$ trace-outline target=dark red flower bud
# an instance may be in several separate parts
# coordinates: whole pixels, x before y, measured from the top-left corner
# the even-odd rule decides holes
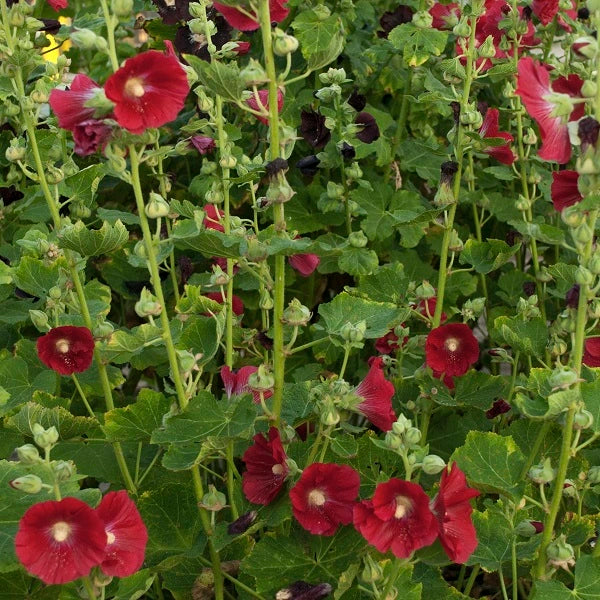
[[[580,20],[585,20],[589,19],[590,15],[590,10],[586,7],[581,7],[577,12],[577,18]]]
[[[201,155],[205,155],[212,152],[216,148],[216,144],[214,139],[207,136],[203,136],[197,135],[190,138],[190,143]]]
[[[375,117],[366,112],[360,112],[355,119],[355,125],[360,125],[364,128],[357,133],[357,138],[365,143],[371,143],[377,140],[380,136],[380,132]]]
[[[229,535],[239,535],[245,532],[252,524],[256,519],[257,515],[257,511],[251,511],[242,515],[236,520],[228,525],[227,531]]]
[[[566,306],[570,308],[576,308],[578,307],[580,291],[580,287],[578,284],[574,284],[568,291],[565,297]]]
[[[530,521],[530,523],[534,528],[536,532],[536,534],[542,533],[544,529],[544,525],[542,522],[538,521]]]
[[[274,178],[278,173],[288,170],[288,163],[286,159],[281,158],[277,158],[270,162],[265,165],[265,169],[267,174],[270,178]]]
[[[600,124],[593,117],[587,116],[580,120],[578,124],[578,135],[581,141],[582,153],[590,146],[595,147],[598,140],[598,135],[600,131]]]
[[[194,266],[192,260],[188,257],[182,254],[178,259],[178,265],[180,271],[181,283],[185,285],[193,273],[194,271]]]
[[[307,143],[314,148],[318,149],[322,148],[328,143],[331,138],[331,131],[325,127],[325,116],[315,111],[303,111],[301,113],[301,120],[300,131],[302,136]]]
[[[356,156],[356,152],[354,147],[346,142],[343,142],[341,150],[341,153],[344,159],[348,160],[352,160]]]
[[[359,94],[356,88],[351,95],[348,100],[348,104],[358,112],[360,112],[365,108],[367,101],[365,95]]]
[[[441,171],[440,180],[441,184],[449,185],[452,183],[454,176],[458,170],[458,164],[453,161],[446,161],[441,164],[440,171]]]
[[[535,294],[536,292],[536,286],[535,282],[529,281],[523,283],[523,291],[526,296],[529,297]]]
[[[312,177],[316,175],[320,162],[316,155],[310,155],[301,159],[296,163],[296,167],[300,170],[303,175]]]
[[[378,37],[387,39],[390,32],[399,25],[410,22],[414,13],[414,9],[409,6],[401,4],[393,11],[385,12],[380,19],[380,24],[383,30],[377,32]]]
[[[455,125],[458,125],[460,117],[460,103],[457,101],[453,101],[449,103],[452,110],[453,116],[453,120]]]
[[[491,408],[487,410],[485,414],[488,419],[492,419],[498,416],[506,413],[511,410],[511,405],[503,399],[499,398],[500,399],[495,400]],[[490,355],[492,352],[490,350]]]

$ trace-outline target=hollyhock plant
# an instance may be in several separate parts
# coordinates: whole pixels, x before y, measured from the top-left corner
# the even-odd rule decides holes
[[[399,338],[392,329],[386,334],[375,341],[375,349],[381,354],[390,355],[397,351],[401,346],[399,343]],[[409,338],[405,336],[402,341],[402,345],[406,344]]]
[[[174,56],[169,56],[154,50],[149,50],[126,60],[123,66],[107,79],[105,86],[106,96],[115,103],[114,112],[115,118],[120,126],[135,134],[140,134],[149,128],[157,128],[174,120],[182,109],[190,88],[185,70]]]
[[[421,300],[415,305],[411,303],[411,307],[423,316],[429,319],[432,319],[435,313],[436,308],[437,304],[437,300],[436,296],[431,298]],[[447,319],[446,313],[442,312],[441,319],[441,323],[444,323]]]
[[[555,171],[552,174],[551,197],[554,208],[561,213],[565,208],[576,204],[583,199],[578,187],[579,174],[575,171],[567,170]]]
[[[471,499],[479,496],[479,492],[467,486],[465,473],[454,462],[449,471],[445,469],[442,473],[439,491],[432,504],[432,510],[438,521],[438,529],[440,541],[447,555],[453,562],[461,564],[465,563],[478,545],[476,531],[471,519],[472,509],[470,503]]]
[[[146,527],[135,504],[129,497],[126,491],[122,490],[117,492],[110,492],[104,496],[100,504],[96,509],[96,513],[103,524],[106,535],[106,542],[105,555],[100,565],[103,572],[108,576],[127,577],[137,572],[143,564],[148,536]]]
[[[318,149],[324,148],[331,138],[331,131],[325,125],[326,117],[318,112],[311,110],[303,110],[301,113],[301,119],[300,132],[305,141],[313,148]]]
[[[387,482],[378,484],[372,500],[365,500],[355,505],[353,517],[354,526],[365,539],[380,552],[384,553],[390,550],[397,558],[408,558],[414,551],[432,544],[438,536],[438,523],[429,506],[429,498],[419,484],[394,478]]]
[[[262,433],[253,437],[254,444],[247,449],[242,458],[247,470],[242,475],[242,489],[247,499],[255,504],[268,505],[274,500],[283,486],[289,472],[287,464],[287,457],[282,445],[279,432],[276,428],[270,427],[267,440]]]
[[[252,393],[255,403],[260,403],[260,393],[251,389],[248,384],[249,377],[258,371],[257,366],[245,366],[236,371],[232,371],[229,366],[223,366],[220,371],[220,375],[228,398],[230,398],[234,395],[239,395],[245,393]],[[262,394],[265,399],[272,397],[272,390],[267,390]]]
[[[190,144],[202,155],[206,155],[213,152],[216,147],[215,141],[212,137],[204,136],[197,135],[190,138]],[[204,208],[206,214],[205,221],[208,217],[208,213],[209,207],[217,216],[217,208],[211,204],[207,204]]]
[[[567,24],[559,13],[559,0],[533,0],[531,6],[533,14],[538,18],[543,26],[549,25],[558,14],[558,22],[565,30],[569,32],[571,31],[571,27]],[[575,20],[577,16],[577,7],[574,1],[571,3],[572,8],[565,10],[564,12],[570,19]]]
[[[426,364],[436,373],[451,377],[464,375],[468,370],[479,358],[479,344],[468,325],[457,323],[451,323],[433,329],[427,337],[425,347]]]
[[[37,354],[41,361],[48,367],[62,375],[69,375],[86,371],[91,365],[93,359],[95,342],[91,332],[86,327],[62,326],[51,329],[47,334],[38,338],[37,343]]]
[[[389,431],[396,420],[396,415],[393,409],[391,400],[394,394],[394,385],[386,379],[382,368],[383,360],[381,357],[375,357],[370,362],[370,367],[369,371],[363,380],[357,387],[354,392],[361,400],[356,409],[367,418],[370,422],[383,431]]]
[[[254,95],[247,99],[246,104],[252,109],[261,113],[264,110],[269,110],[269,94],[268,90],[258,90],[258,100]],[[277,89],[277,96],[278,112],[281,112],[284,104],[284,97],[281,89]],[[268,117],[256,115],[257,120],[268,126],[269,121]]]
[[[64,90],[56,88],[51,91],[49,97],[49,103],[52,110],[57,117],[59,127],[72,131],[83,123],[93,120],[97,109],[87,106],[87,103],[98,95],[102,93],[102,88],[94,81],[86,75],[82,74],[77,74],[73,80],[69,89]]]
[[[483,122],[479,130],[479,134],[484,138],[502,138],[509,143],[497,146],[491,146],[484,148],[484,152],[488,154],[503,164],[510,165],[516,160],[516,156],[510,146],[510,142],[514,141],[513,137],[510,133],[499,130],[499,113],[498,109],[492,108],[486,111]]]
[[[567,78],[561,77],[551,84],[550,75],[546,66],[527,56],[519,60],[516,92],[521,98],[530,116],[536,120],[540,129],[542,145],[537,155],[544,160],[553,161],[563,164],[567,163],[571,156],[571,146],[568,131],[567,120],[577,120],[583,116],[584,106],[580,105],[571,111],[568,107],[559,104],[562,94],[573,98],[580,97],[581,88],[583,81],[576,75],[571,75]],[[555,116],[555,111],[561,106],[562,116]]]
[[[294,516],[303,528],[316,535],[330,536],[334,535],[340,525],[346,525],[351,523],[353,518],[353,507],[360,488],[360,476],[351,466],[334,464],[313,463],[304,470],[300,479],[289,492]]]
[[[81,156],[87,156],[96,152],[98,149],[103,148],[108,141],[113,131],[112,127],[106,125],[104,121],[96,119],[91,119],[79,123],[74,126],[72,130],[75,144],[74,149],[75,153]]]
[[[600,337],[593,337],[585,339],[584,350],[583,363],[590,367],[600,367]]]
[[[28,572],[40,578],[45,584],[52,585],[66,583],[88,575],[91,569],[103,561],[106,554],[107,537],[103,523],[96,512],[84,502],[75,498],[68,497],[60,501],[49,501],[38,503],[29,508],[20,520],[15,539],[15,553]]]
[[[217,231],[224,232],[223,217],[224,219],[224,212],[219,209],[216,205],[212,204],[206,204],[203,208],[205,215],[203,221],[203,225],[208,229],[213,229]]]
[[[250,7],[244,6],[239,9],[235,7],[216,2],[213,5],[215,9],[219,11],[232,27],[240,31],[253,31],[259,28],[258,16]],[[286,6],[288,0],[269,0],[270,18],[271,22],[279,23],[285,19],[289,14],[289,10]]]
[[[360,128],[356,135],[358,139],[365,143],[369,144],[379,139],[380,135],[379,128],[375,119],[372,115],[366,112],[360,112],[355,119],[355,124],[359,126]]]

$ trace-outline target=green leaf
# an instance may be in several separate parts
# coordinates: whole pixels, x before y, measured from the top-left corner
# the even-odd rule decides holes
[[[595,433],[600,433],[600,378],[592,382],[585,382],[580,384],[580,389],[585,408],[593,414],[594,418],[592,425],[592,428]]]
[[[468,239],[460,256],[460,264],[472,264],[476,272],[486,274],[497,269],[508,262],[518,251],[521,246],[520,242],[511,247],[503,241],[499,240],[491,239],[482,242],[472,239]]]
[[[379,262],[377,253],[366,248],[358,248],[350,247],[343,251],[338,260],[338,264],[340,271],[348,273],[353,276],[358,277],[371,274],[378,266]]]
[[[421,28],[411,22],[404,23],[394,28],[389,34],[388,39],[397,50],[402,50],[405,63],[411,67],[419,66],[426,62],[431,56],[439,56],[445,47],[448,36],[447,32],[437,30],[433,28]]]
[[[146,591],[150,588],[156,577],[156,574],[152,574],[149,569],[144,569],[128,577],[119,579],[117,591],[114,597],[114,600],[137,600],[143,597]]]
[[[129,238],[129,234],[126,228],[119,219],[112,225],[106,220],[100,229],[96,230],[88,229],[86,225],[81,221],[77,221],[75,224],[64,227],[59,231],[58,235],[61,247],[73,250],[86,257],[99,256],[108,254],[120,248],[125,245]]]
[[[340,45],[339,37],[341,24],[338,16],[334,14],[324,19],[314,10],[307,9],[301,11],[291,24],[295,35],[299,42],[302,55],[309,63],[310,70],[315,70],[324,66],[336,58],[338,56],[333,56],[326,63],[320,64],[318,63],[335,52]]]
[[[457,403],[474,407],[484,411],[490,408],[496,399],[505,395],[508,387],[508,383],[503,377],[490,375],[486,373],[475,371],[470,371],[462,377],[455,378],[456,387],[454,397]]]
[[[494,319],[494,329],[500,339],[512,347],[514,351],[519,351],[525,354],[541,357],[544,353],[548,336],[548,329],[544,321],[540,318],[533,319],[530,321],[524,321],[518,317],[510,317],[502,316]]]
[[[193,316],[186,323],[177,346],[181,349],[187,350],[191,352],[195,355],[200,355],[197,362],[199,366],[205,365],[213,358],[219,349],[224,330],[224,321],[225,315],[221,313],[220,315],[214,317],[200,316]]]
[[[100,182],[106,174],[104,165],[100,164],[96,164],[81,170],[77,173],[65,179],[59,186],[61,195],[68,197],[71,203],[82,203],[87,207],[91,208]],[[54,136],[54,144],[57,140]]]
[[[140,225],[140,218],[136,215],[131,213],[113,209],[108,209],[101,207],[97,209],[97,216],[104,221],[108,221],[109,223],[114,225],[118,220],[127,225]]]
[[[466,474],[472,486],[483,491],[504,494],[516,499],[521,495],[525,484],[521,479],[520,475],[525,463],[525,458],[511,437],[504,437],[497,434],[473,431],[468,434],[465,445],[455,451],[452,457]]]
[[[382,302],[391,302],[399,305],[403,302],[408,289],[409,281],[405,275],[402,263],[394,262],[380,267],[371,274],[360,278],[360,280],[357,291],[366,295],[369,299]]]
[[[178,248],[195,250],[208,257],[215,256],[229,258],[237,258],[243,255],[247,248],[246,240],[237,236],[231,235],[227,235],[221,232],[210,229],[200,231],[194,221],[188,220],[182,220],[177,223],[173,229],[171,237],[175,244]]]
[[[239,69],[235,63],[226,64],[220,61],[213,61],[209,63],[195,56],[186,54],[185,58],[194,69],[198,75],[199,81],[217,95],[221,96],[224,100],[235,103],[239,102],[245,87],[239,73]]]
[[[331,450],[337,455],[343,458],[352,458],[358,455],[358,445],[355,437],[349,434],[343,434],[335,437],[331,444]]]
[[[13,271],[13,279],[16,286],[31,295],[38,297],[46,297],[50,288],[55,287],[58,283],[60,261],[46,262],[30,256],[23,256],[18,265]]]
[[[471,565],[480,564],[483,569],[490,572],[502,569],[502,564],[511,560],[511,547],[514,534],[513,528],[511,523],[499,508],[494,506],[489,508],[484,512],[474,511],[472,517],[477,533],[478,545],[467,563]]]
[[[565,243],[565,235],[563,230],[557,227],[545,224],[535,223],[531,223],[523,221],[509,221],[509,225],[513,226],[522,235],[530,237],[547,244],[556,245],[560,245]]]
[[[581,555],[576,564],[575,569],[575,584],[574,589],[577,598],[588,600],[597,599],[600,597],[600,565],[597,557],[589,555]]]
[[[256,414],[256,408],[250,395],[246,395],[235,402],[218,401],[210,392],[203,391],[199,395],[192,399],[186,409],[180,414],[167,418],[164,428],[157,429],[152,436],[152,443],[179,443],[202,442],[210,437],[227,438],[233,438],[246,431],[253,425]]]
[[[350,295],[345,291],[335,297],[331,302],[320,305],[318,311],[323,319],[328,334],[338,334],[346,323],[357,324],[362,321],[366,321],[367,325],[364,337],[368,339],[375,339],[384,335],[403,318],[404,312],[393,304],[368,300]]]
[[[422,598],[425,600],[433,599],[438,600],[467,600],[468,597],[461,593],[454,587],[448,584],[443,578],[439,568],[427,565],[422,562],[415,564],[412,580],[418,583],[422,583],[423,589]]]
[[[564,584],[559,581],[545,581],[537,580],[535,584],[533,591],[530,597],[530,600],[574,600],[576,597]]]
[[[123,408],[116,408],[106,413],[104,426],[107,439],[114,441],[145,441],[149,440],[153,431],[161,426],[163,417],[169,411],[170,402],[162,393],[146,389],[141,389],[135,402]]]

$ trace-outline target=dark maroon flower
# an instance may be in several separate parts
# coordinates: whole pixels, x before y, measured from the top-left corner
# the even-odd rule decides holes
[[[531,281],[528,281],[524,282],[522,287],[524,294],[528,297],[530,297],[536,294],[536,286],[535,282]]]
[[[215,140],[210,137],[197,135],[191,137],[190,140],[191,145],[202,155],[206,155],[213,152],[216,147]],[[205,214],[207,207],[205,207]]]
[[[19,523],[15,539],[15,553],[28,572],[38,577],[48,585],[63,584],[88,575],[92,568],[100,564],[104,558],[107,541],[106,533],[102,522],[94,510],[84,502],[75,498],[69,497],[59,501],[48,501],[35,504],[26,511]]]
[[[580,286],[578,284],[574,284],[568,291],[565,297],[566,306],[570,308],[577,308],[579,303],[580,290]]]
[[[331,131],[325,125],[326,117],[317,112],[311,110],[309,111],[303,110],[301,113],[301,120],[300,131],[302,136],[307,143],[314,148],[318,149],[322,148],[328,143],[331,138]]]
[[[92,363],[95,343],[91,331],[85,327],[67,326],[52,328],[47,334],[38,338],[37,343],[37,354],[41,361],[48,367],[62,375],[69,375],[86,371]]]
[[[491,408],[485,412],[486,418],[493,419],[498,416],[506,413],[511,410],[511,405],[503,399],[499,398],[500,399],[495,400]]]
[[[408,558],[413,552],[434,542],[438,535],[438,526],[436,518],[429,508],[429,498],[418,484],[394,478],[377,486],[372,500],[365,500],[355,505],[353,518],[355,527],[367,541],[380,552],[384,553],[390,550],[397,558]]]
[[[442,473],[439,492],[432,504],[433,511],[438,521],[440,541],[447,555],[453,562],[461,564],[465,563],[477,547],[478,542],[476,532],[471,518],[472,510],[470,503],[471,499],[479,496],[479,492],[467,486],[465,474],[459,468],[457,464],[453,463],[449,471],[445,469]]]
[[[380,136],[379,128],[375,119],[372,115],[366,112],[360,112],[355,119],[355,124],[361,126],[362,128],[356,135],[358,139],[365,143],[369,144],[377,140]]]
[[[121,577],[127,577],[137,572],[143,564],[148,536],[146,527],[135,504],[129,497],[126,491],[122,490],[117,492],[110,492],[104,496],[96,511],[97,515],[103,523],[107,538],[105,556],[100,566],[103,572],[107,575]]]
[[[600,123],[590,115],[579,120],[578,125],[578,136],[581,142],[581,149],[582,153],[586,151],[589,146],[593,147],[595,149],[597,143],[600,130]]]
[[[282,488],[289,471],[287,464],[287,457],[282,445],[279,432],[276,428],[271,427],[269,431],[269,441],[261,433],[254,436],[254,444],[247,449],[242,458],[246,466],[246,470],[242,477],[242,486],[244,494],[249,501],[258,504],[266,505],[272,502]]]
[[[360,112],[365,108],[367,101],[366,96],[362,94],[359,94],[356,88],[352,93],[348,100],[348,104],[358,112]]]
[[[272,179],[276,177],[279,173],[286,172],[290,168],[286,159],[281,158],[277,158],[265,164],[265,170],[268,177]]]
[[[407,5],[399,4],[394,11],[385,12],[380,19],[380,25],[383,30],[377,32],[378,37],[387,39],[390,32],[399,25],[411,22],[414,13],[414,9]]]
[[[94,153],[99,149],[103,147],[110,137],[113,129],[102,121],[95,118],[75,124],[72,131],[75,144],[74,149],[75,153],[81,156],[87,156]]]
[[[351,466],[333,464],[313,463],[304,470],[300,479],[290,491],[290,496],[294,516],[304,528],[314,534],[328,536],[334,535],[340,525],[346,525],[352,522],[353,507],[360,488],[360,480],[359,475]]]
[[[514,140],[513,136],[507,132],[499,131],[499,112],[497,108],[487,109],[482,125],[478,133],[484,138],[503,138],[508,143],[498,146],[490,146],[484,149],[484,152],[488,154],[503,164],[510,165],[516,160],[516,156],[510,147],[510,143]]]
[[[182,255],[177,260],[180,272],[181,282],[185,285],[193,273],[194,271],[194,264],[188,256]]]
[[[478,361],[479,355],[479,345],[471,330],[466,324],[452,323],[437,327],[431,331],[427,337],[425,347],[426,363],[435,372],[449,376],[459,376],[466,373],[471,365]]]
[[[552,172],[551,196],[554,208],[561,212],[566,208],[575,204],[582,200],[582,196],[578,188],[578,183],[579,175],[577,171],[567,170]]]
[[[313,585],[303,581],[298,581],[278,591],[275,597],[275,600],[322,600],[331,594],[332,590],[332,586],[328,583],[324,583]]]
[[[303,175],[311,177],[315,176],[317,174],[320,161],[315,155],[310,155],[301,159],[296,163],[296,167],[300,170]]]
[[[530,521],[530,524],[534,527],[536,534],[542,533],[544,529],[544,525],[542,522],[538,521]]]
[[[229,535],[239,535],[243,533],[248,530],[248,529],[256,519],[258,513],[255,511],[250,511],[238,517],[239,518],[228,525],[227,531]]]
[[[201,34],[194,34],[187,25],[178,28],[175,38],[174,44],[180,54],[194,55],[203,60],[210,61],[211,57],[208,48],[206,37]],[[211,36],[211,40],[217,50],[221,50],[225,43],[231,41],[231,27],[223,17],[211,9],[207,9],[207,17],[216,25],[216,32]]]
[[[189,21],[192,17],[189,11],[189,5],[191,0],[151,0],[155,5],[162,20],[167,24],[174,24],[181,21]]]
[[[366,376],[356,389],[355,394],[363,401],[357,406],[357,410],[365,416],[370,422],[383,431],[389,431],[397,418],[393,409],[391,400],[394,394],[394,385],[386,379],[382,368],[383,360],[381,357],[373,357],[370,363],[370,369]]]
[[[354,147],[346,142],[343,142],[342,145],[340,152],[345,160],[350,160],[354,159],[356,155],[356,151]]]

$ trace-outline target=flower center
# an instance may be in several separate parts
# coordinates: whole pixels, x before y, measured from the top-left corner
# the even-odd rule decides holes
[[[396,505],[396,509],[394,515],[395,519],[401,519],[411,512],[412,507],[412,503],[410,499],[406,497],[402,496],[397,496],[395,499]]]
[[[308,496],[308,502],[310,506],[321,506],[325,504],[326,500],[325,496],[321,490],[317,489],[313,489]]]
[[[108,531],[106,531],[107,539],[107,545],[113,544],[115,541],[115,536],[112,532]]]
[[[448,338],[445,342],[445,346],[450,352],[454,352],[458,350],[459,344],[459,340],[455,338]]]
[[[146,93],[143,84],[143,79],[134,77],[129,79],[128,79],[124,87],[125,94],[131,97],[138,98],[142,97]]]
[[[63,521],[59,521],[53,525],[51,530],[54,540],[58,542],[62,542],[66,540],[69,536],[71,531],[71,526],[67,523]]]
[[[275,475],[282,475],[284,471],[283,465],[279,464],[275,464],[272,468],[272,473]]]
[[[70,345],[68,340],[64,339],[60,339],[56,341],[55,346],[57,351],[62,354],[65,354],[69,352]]]

